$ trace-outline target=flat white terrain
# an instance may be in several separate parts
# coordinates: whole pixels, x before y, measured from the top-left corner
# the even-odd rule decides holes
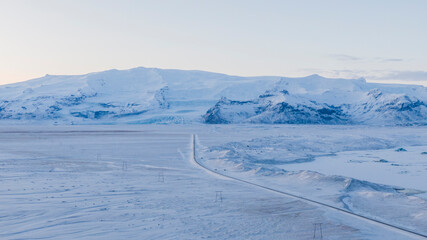
[[[212,169],[273,188],[298,194],[342,207],[346,204],[348,209],[365,214],[370,212],[366,208],[377,204],[385,195],[393,197],[394,201],[387,201],[381,210],[391,213],[379,216],[374,210],[370,214],[397,224],[404,220],[411,220],[404,227],[419,231],[423,230],[426,209],[420,185],[411,182],[424,180],[427,154],[408,161],[406,168],[401,167],[402,161],[389,152],[401,147],[408,152],[392,152],[414,157],[426,144],[425,128],[380,128],[325,126],[229,125],[225,126],[209,125],[139,125],[135,126],[76,126],[62,127],[36,126],[1,126],[0,134],[0,239],[314,239],[320,239],[319,224],[315,230],[314,223],[321,223],[323,239],[423,239],[385,226],[360,219],[326,208],[212,174],[197,166],[192,159],[192,133],[197,135],[197,156]],[[396,186],[409,190],[396,192],[384,188],[367,190],[365,185],[342,194],[342,181],[354,178],[372,183],[371,187],[378,183]],[[368,176],[360,169],[349,174],[348,168],[357,163],[349,160],[368,161],[366,156],[374,156],[372,165],[380,175],[384,169],[384,183]],[[409,173],[389,172],[388,164],[393,164]],[[406,180],[400,185],[394,182],[394,175]],[[366,202],[366,195],[382,195]],[[387,209],[393,203],[401,209]],[[329,165],[327,172],[319,166]],[[388,162],[375,162],[379,158]],[[319,162],[314,166],[303,165]],[[345,148],[349,144],[356,144],[350,148]],[[343,201],[335,202],[338,197]]]

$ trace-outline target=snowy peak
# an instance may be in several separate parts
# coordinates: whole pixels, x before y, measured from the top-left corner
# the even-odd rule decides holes
[[[275,91],[277,92],[268,91],[264,94],[260,95],[259,98],[249,101],[241,101],[221,100],[203,116],[206,123],[231,123],[261,123],[284,124],[341,124],[346,122],[346,116],[341,109],[324,103],[319,103],[303,96],[290,94],[287,90]]]
[[[365,79],[356,79],[352,80],[346,79],[330,79],[322,77],[318,75],[312,75],[307,77],[299,78],[288,78],[282,77],[276,84],[275,89],[278,90],[283,89],[287,89],[290,93],[297,94],[321,94],[325,92],[333,90],[348,91],[359,91],[366,83]]]
[[[365,97],[361,99],[360,103],[353,106],[353,108],[348,110],[353,112],[352,114],[357,121],[372,124],[392,125],[399,124],[397,125],[420,124],[427,124],[427,104],[423,101],[415,97],[404,94],[385,94],[376,88],[367,93]]]
[[[134,70],[122,71],[114,70],[77,76],[52,76],[48,75],[42,78],[31,80],[26,82],[3,86],[0,90],[0,117],[3,119],[32,119],[38,120],[57,119],[61,120],[70,119],[85,120],[83,119],[117,118],[125,115],[142,113],[156,108],[159,106],[167,106],[162,96],[164,93],[166,85],[160,76],[151,70],[145,71],[140,71],[143,69],[132,69]]]
[[[327,84],[337,81],[310,75],[308,78],[294,79],[281,79],[272,90],[268,90],[257,98],[250,101],[241,101],[221,100],[204,115],[204,122],[209,123],[233,123],[310,124],[362,124],[395,125],[427,124],[427,106],[425,102],[415,97],[406,94],[386,93],[377,88],[369,89],[369,85],[363,80],[340,80],[337,84],[328,89]],[[312,84],[312,79],[316,79],[316,84]],[[388,91],[386,85],[384,91]]]

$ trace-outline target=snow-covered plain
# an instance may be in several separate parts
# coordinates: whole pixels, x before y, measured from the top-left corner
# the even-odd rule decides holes
[[[309,172],[289,174],[285,166],[298,166],[296,159],[310,157],[311,163],[329,161],[325,158],[318,159],[318,155],[348,154],[347,150],[362,152],[380,156],[385,149],[406,148],[407,152],[395,152],[401,154],[414,154],[426,145],[426,127],[377,128],[340,126],[260,125],[130,125],[118,126],[0,126],[0,239],[313,239],[314,223],[322,223],[323,239],[417,239],[412,236],[372,223],[245,184],[233,181],[210,174],[192,162],[192,133],[197,135],[197,156],[213,169],[272,187],[305,195],[331,203],[337,198],[344,177],[332,177],[328,174],[345,175],[343,171],[354,163],[343,158],[344,164],[334,172]],[[393,199],[385,203],[380,210],[389,213],[387,220],[398,223],[403,219],[410,220],[408,228],[423,231],[427,209],[425,201],[413,190],[402,193],[395,191],[383,192],[388,188],[364,189],[364,184],[349,192],[344,201],[356,211],[367,213],[365,207],[379,199],[384,200],[385,193]],[[351,177],[364,179],[363,171],[355,171]],[[421,164],[425,168],[425,160],[419,158],[413,164]],[[379,175],[385,163],[375,165]],[[390,154],[386,159],[391,162],[397,161]],[[250,152],[243,150],[246,145],[251,145]],[[313,191],[313,184],[322,190]],[[234,145],[230,142],[240,142],[242,146]],[[371,211],[371,215],[377,216],[378,211]],[[366,203],[366,195],[373,198]],[[320,239],[318,228],[315,239]],[[235,151],[230,151],[230,146],[234,146]],[[302,166],[309,161],[300,161]],[[293,164],[282,164],[288,160]]]
[[[427,200],[426,196],[427,170],[427,127],[387,127],[292,125],[256,126],[232,125],[233,134],[227,134],[227,142],[219,136],[211,137],[209,141],[201,141],[200,146],[204,149],[201,156],[206,166],[218,172],[300,196],[305,197],[366,216],[427,234]],[[220,126],[219,131],[224,131],[224,126]]]

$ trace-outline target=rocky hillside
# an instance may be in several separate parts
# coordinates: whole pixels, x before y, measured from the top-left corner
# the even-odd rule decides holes
[[[204,116],[204,121],[211,124],[220,123],[259,123],[282,124],[363,124],[386,125],[400,125],[427,124],[427,118],[426,89],[422,87],[414,87],[400,86],[373,84],[367,83],[362,80],[347,80],[327,79],[316,75],[298,79],[281,79],[272,90],[268,90],[257,98],[247,101],[230,100],[226,98],[220,99],[214,107],[210,108]]]

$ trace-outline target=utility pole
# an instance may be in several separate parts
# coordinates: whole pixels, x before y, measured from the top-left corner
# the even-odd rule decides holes
[[[323,223],[316,223],[312,224],[314,225],[314,232],[313,239],[316,239],[316,234],[317,228],[320,234],[320,239],[323,240],[322,224]]]

